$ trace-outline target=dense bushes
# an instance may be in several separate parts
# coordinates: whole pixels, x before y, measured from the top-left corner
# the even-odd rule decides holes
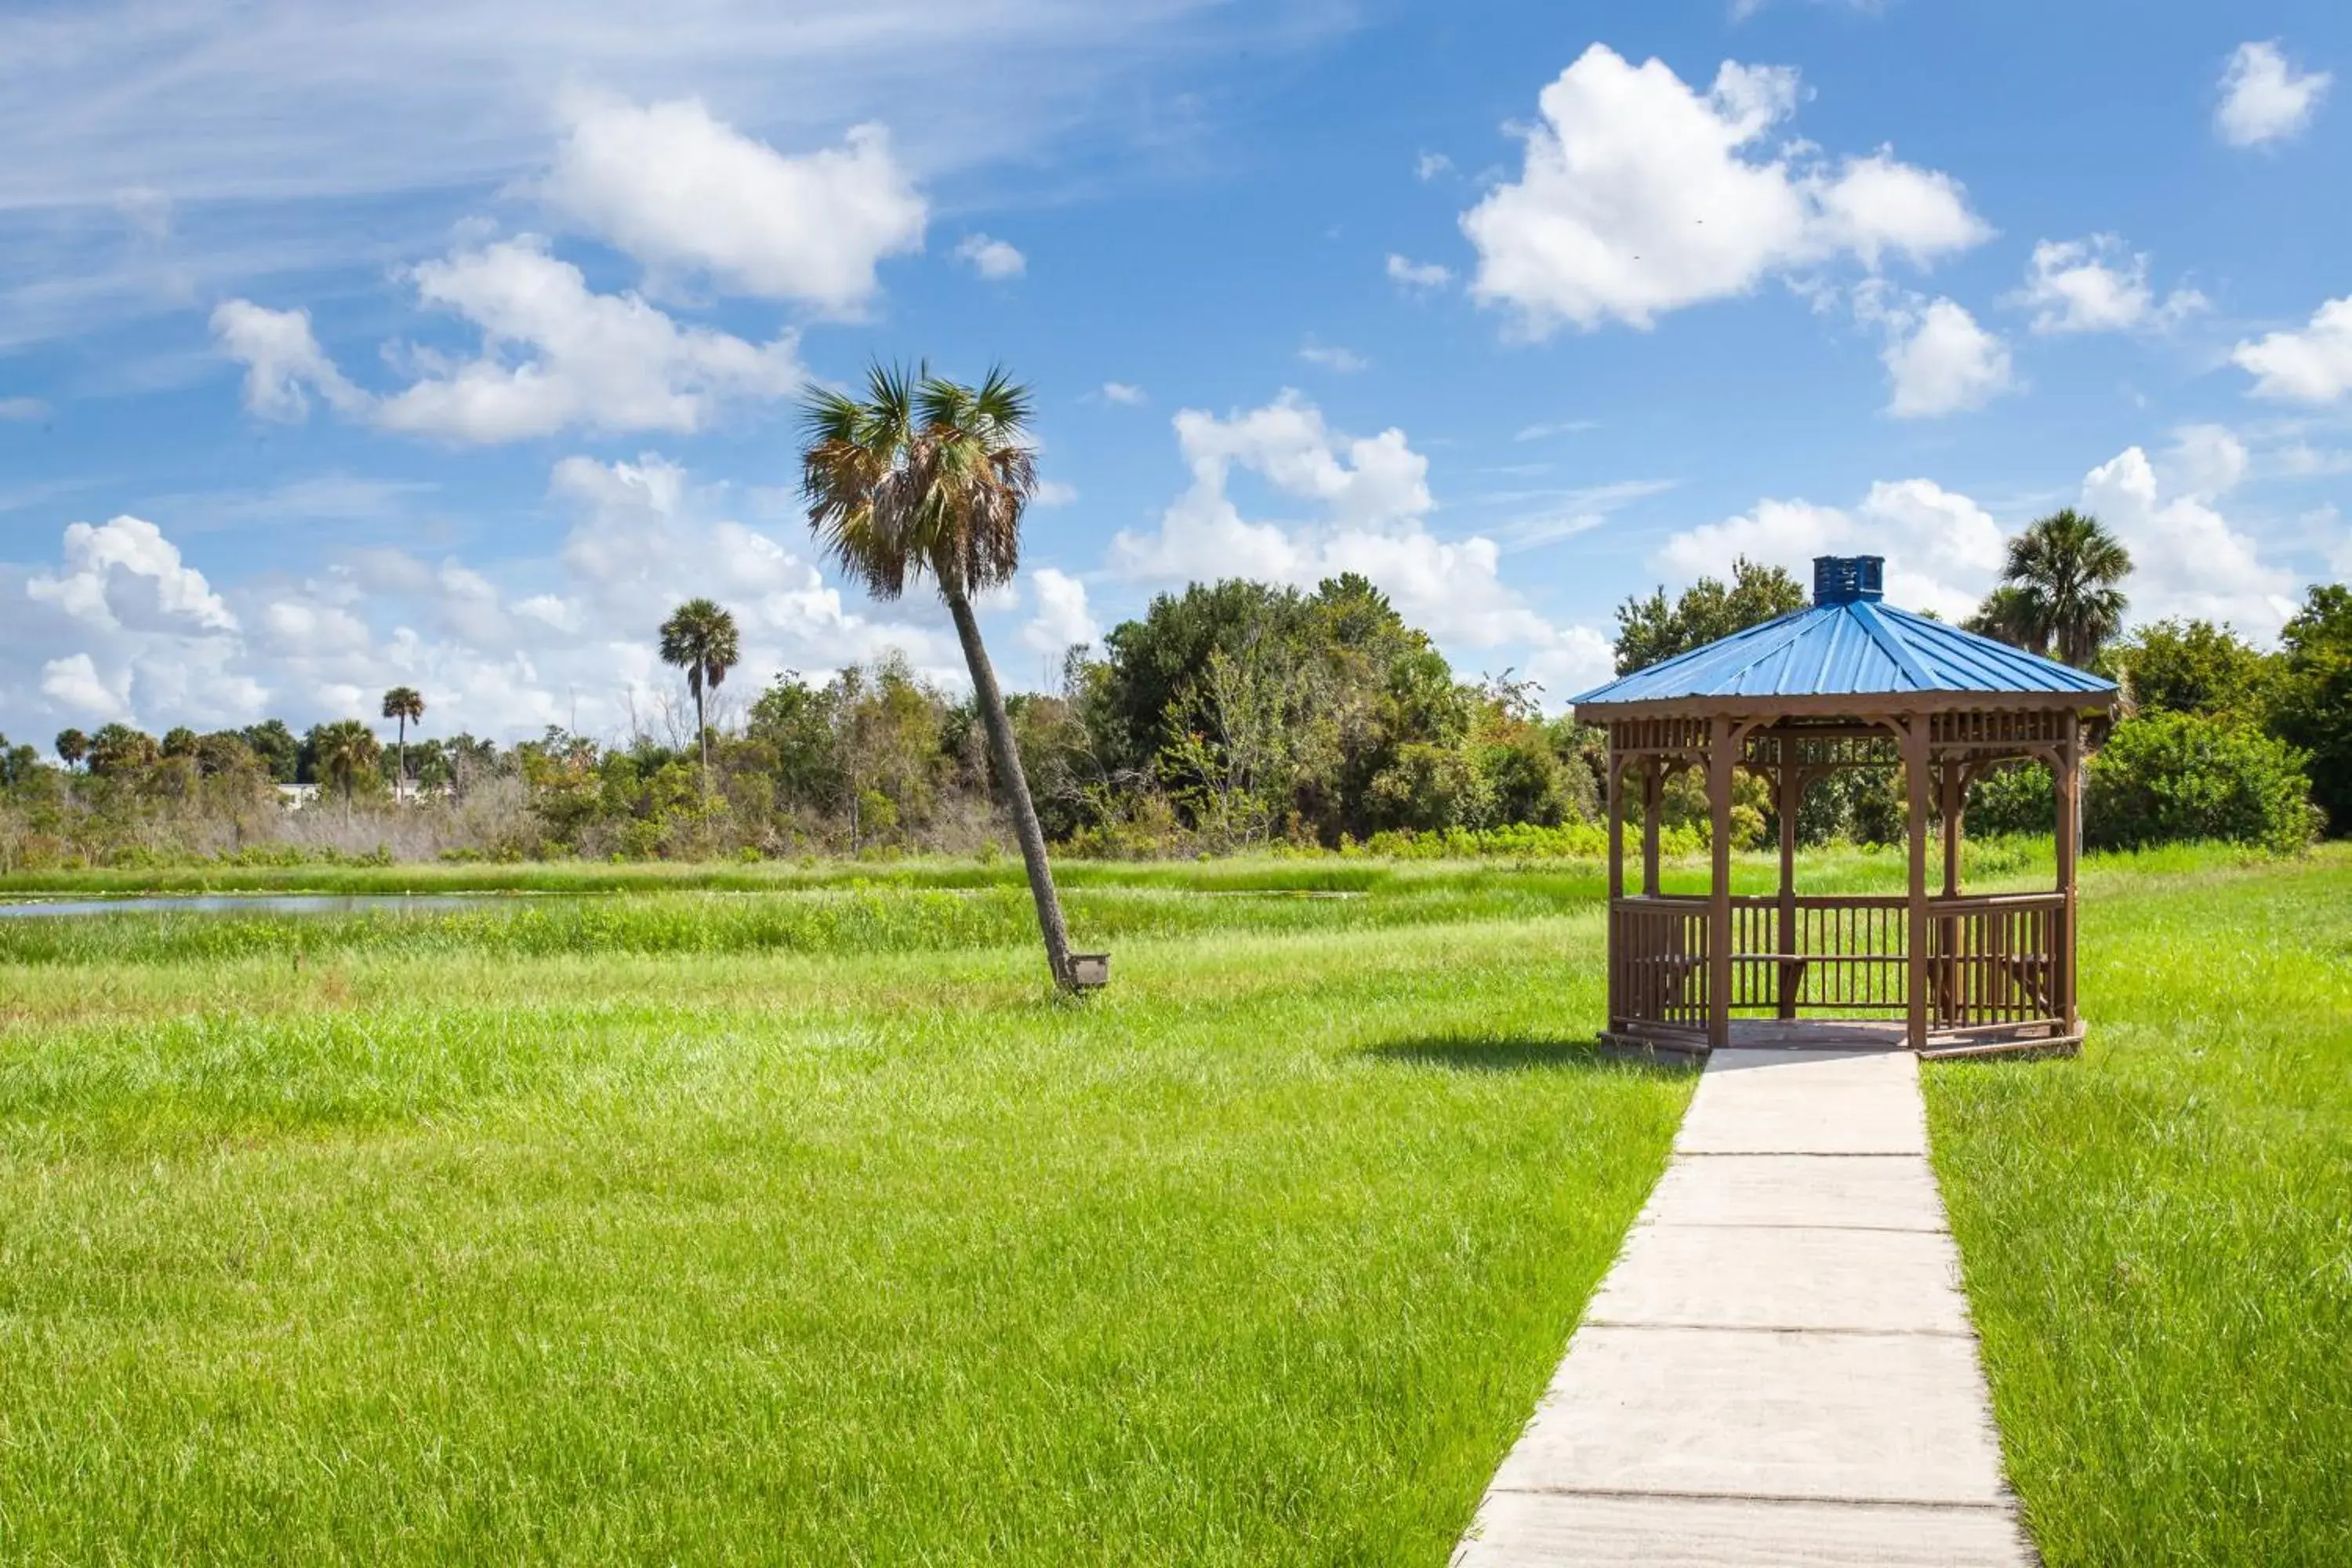
[[[2352,587],[2332,584],[2314,587],[2304,610],[2288,622],[2282,634],[2284,651],[2266,701],[2270,725],[2283,739],[2308,752],[2314,799],[2330,817],[2332,832],[2352,835]]]
[[[2290,852],[2310,842],[2318,824],[2300,752],[2252,725],[2226,717],[2157,710],[2120,722],[2086,770],[2083,821],[2086,848],[2131,849],[2166,842],[2213,840]],[[1979,780],[1972,790],[1967,822],[1971,836],[2048,835],[2055,826],[2055,798],[2050,770],[2038,763],[2009,766]]]
[[[1383,831],[1360,846],[1349,845],[1342,850],[1387,858],[1408,859],[1468,858],[1549,859],[1598,859],[1607,855],[1608,835],[1604,826],[1591,822],[1552,826],[1524,824],[1485,829],[1453,828],[1442,831]],[[1661,829],[1661,851],[1668,857],[1694,857],[1705,852],[1708,842],[1703,826],[1668,826]],[[1638,835],[1628,829],[1629,858],[1640,854]]]
[[[121,723],[57,737],[63,769],[0,737],[0,871],[232,859],[250,856],[627,859],[988,853],[1003,837],[995,781],[974,707],[890,654],[815,683],[787,673],[704,742],[669,708],[652,716],[667,732],[608,743],[559,730],[506,748],[464,736],[410,739],[404,786],[394,753],[322,804],[285,810],[280,787],[314,784],[330,772],[329,725],[298,737],[282,722],[155,740]],[[1057,692],[1013,694],[1007,706],[1040,821],[1064,855],[1146,859],[1253,848],[1551,858],[1602,853],[1600,731],[1544,710],[1559,697],[1507,672],[1469,682],[1367,580],[1349,574],[1302,591],[1236,580],[1162,595],[1093,648],[1069,649]],[[2123,687],[2125,717],[2090,773],[2086,843],[2116,848],[2193,837],[2286,848],[2308,837],[2306,792],[2352,828],[2352,589],[2316,587],[2273,654],[2210,623],[2157,621],[2103,650],[2096,663]],[[1628,600],[1618,613],[1621,669],[1671,656],[1803,602],[1787,573],[1740,562],[1729,585],[1705,578],[1675,599]],[[1906,837],[1905,791],[1887,743],[1881,766],[1837,770],[1813,783],[1797,825],[1800,843],[1896,844]],[[2047,769],[2028,763],[1975,780],[1968,816],[1972,835],[2047,835],[2054,822]],[[1661,811],[1673,854],[1705,846],[1710,816],[1701,773],[1683,769],[1665,782]],[[1778,837],[1771,787],[1742,771],[1734,780],[1732,842],[1743,848]]]
[[[2286,852],[2308,844],[2318,826],[2301,753],[2258,729],[2225,719],[2159,712],[2143,715],[2119,725],[2089,769],[2084,805],[2085,838],[2092,848],[2137,848],[2161,842],[2206,839],[2237,842]]]

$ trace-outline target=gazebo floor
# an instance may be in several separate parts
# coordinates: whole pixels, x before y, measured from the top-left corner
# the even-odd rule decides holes
[[[1873,1051],[1895,1051],[1906,1048],[1906,1025],[1900,1019],[1822,1019],[1734,1018],[1730,1024],[1730,1047],[1739,1048]],[[2051,1024],[2021,1024],[2011,1029],[1980,1029],[1966,1032],[1931,1029],[1922,1058],[1932,1059],[2021,1054],[2074,1055],[2080,1049],[2083,1033],[2053,1033]],[[1684,1032],[1652,1034],[1636,1031],[1605,1031],[1598,1037],[1603,1048],[1612,1052],[1672,1059],[1704,1060],[1710,1051],[1703,1037]]]

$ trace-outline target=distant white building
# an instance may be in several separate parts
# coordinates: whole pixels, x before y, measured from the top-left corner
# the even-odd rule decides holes
[[[315,784],[278,784],[277,787],[282,809],[289,812],[298,811],[315,802],[319,795],[319,786]]]

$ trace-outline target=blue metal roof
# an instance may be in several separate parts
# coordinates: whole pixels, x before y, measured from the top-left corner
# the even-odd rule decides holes
[[[2084,671],[1879,602],[1880,558],[1823,558],[1816,563],[1816,604],[1626,676],[1573,699],[1575,706],[1686,700],[1952,692],[2072,695],[2093,699],[2115,693],[2115,684]]]

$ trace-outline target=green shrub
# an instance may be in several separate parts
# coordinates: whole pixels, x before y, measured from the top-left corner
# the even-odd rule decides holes
[[[1972,837],[2048,836],[2055,831],[2054,785],[2049,767],[2037,762],[2003,766],[1977,779],[1969,787],[1966,821],[1966,832]]]
[[[2158,843],[2204,839],[2242,843],[2282,852],[2300,851],[2315,837],[2318,822],[2302,753],[2273,737],[2232,720],[2180,713],[2147,713],[2119,724],[2089,768],[2084,809],[2085,839],[2094,848],[2136,848]]]

